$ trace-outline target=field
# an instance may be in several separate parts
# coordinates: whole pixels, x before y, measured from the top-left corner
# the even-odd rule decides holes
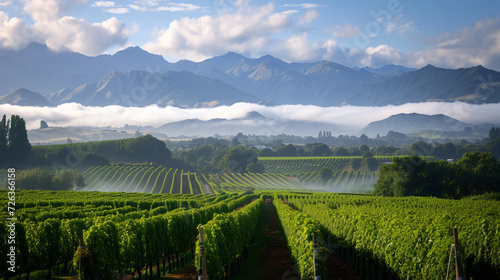
[[[261,250],[253,240],[261,240],[266,231],[261,229],[271,212],[263,210],[273,208],[283,227],[287,253],[297,266],[297,274],[303,279],[313,279],[313,264],[312,235],[317,234],[319,242],[317,273],[321,273],[325,278],[337,272],[328,270],[333,255],[351,265],[353,270],[367,278],[379,277],[386,279],[392,276],[403,279],[442,279],[446,274],[453,227],[458,229],[465,272],[467,276],[476,279],[498,279],[500,266],[500,219],[500,202],[483,198],[456,200],[411,197],[407,198],[385,198],[366,195],[350,195],[261,190],[252,194],[237,193],[215,194],[159,194],[114,192],[26,191],[18,190],[15,212],[17,218],[15,236],[16,269],[25,280],[29,271],[31,279],[45,279],[46,275],[75,275],[79,271],[92,279],[115,279],[129,275],[148,274],[156,279],[164,279],[162,275],[174,275],[184,266],[201,265],[197,225],[204,225],[205,251],[210,279],[249,279],[237,267],[252,266],[253,250]],[[9,228],[3,223],[0,228],[3,233],[2,257],[8,255],[7,243]],[[1,221],[7,221],[7,192],[1,191],[2,212]],[[2,260],[2,271],[6,273],[8,262]],[[82,237],[87,249],[78,249]],[[136,175],[150,179],[144,170]],[[265,268],[250,273],[267,273]],[[454,277],[454,262],[449,272]],[[101,173],[111,174],[111,170]],[[182,181],[190,176],[186,174]]]
[[[104,166],[91,166],[81,171],[85,179],[86,185],[83,191],[126,192],[173,194],[208,194],[223,191],[239,191],[250,188],[273,190],[296,190],[303,189],[350,192],[361,191],[375,183],[378,175],[376,171],[371,171],[365,166],[353,171],[350,165],[350,160],[357,157],[276,157],[274,158],[259,158],[265,167],[267,173],[249,173],[241,174],[237,173],[207,174],[193,173],[182,170],[169,168],[160,165],[130,164],[124,164]],[[323,166],[332,170],[332,177],[325,181],[321,177],[319,172]],[[391,161],[392,157],[376,157],[380,165]]]
[[[14,276],[20,279],[58,279],[82,275],[88,279],[141,279],[146,273],[146,279],[194,279],[203,265],[202,249],[206,259],[208,279],[278,279],[289,275],[298,279],[311,279],[320,274],[326,279],[333,276],[345,279],[442,279],[447,274],[453,227],[458,229],[465,275],[478,279],[500,279],[500,203],[496,197],[483,196],[457,200],[418,197],[396,198],[375,197],[365,194],[313,193],[309,190],[363,192],[376,181],[377,173],[362,165],[356,171],[351,168],[351,157],[325,157],[297,158],[261,158],[267,173],[230,173],[202,174],[155,164],[117,164],[92,166],[79,170],[87,183],[82,191],[37,191],[15,190],[15,205],[11,205],[12,193],[0,191],[1,214],[0,225],[3,279]],[[320,171],[324,166],[332,171],[331,178],[324,180]],[[14,273],[8,272],[8,258],[15,257]],[[204,232],[204,245],[200,245],[199,234],[201,224]],[[390,157],[379,157],[378,165],[391,161]],[[318,242],[316,251],[312,251],[314,234]],[[17,218],[14,229],[9,221],[11,217]],[[279,253],[280,257],[263,257],[274,253]],[[454,278],[454,261],[449,271]],[[341,263],[346,268],[339,272],[337,268]],[[11,240],[15,240],[15,247],[9,247]]]

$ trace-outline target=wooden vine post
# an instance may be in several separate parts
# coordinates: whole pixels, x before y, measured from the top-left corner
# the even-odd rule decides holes
[[[317,239],[317,235],[315,231],[313,234],[313,257],[314,275],[314,280],[321,280],[321,275],[320,270],[318,267],[318,263],[317,259],[319,252],[319,247]]]
[[[199,272],[198,276],[198,280],[207,280],[207,268],[205,252],[204,237],[204,235],[203,226],[200,226],[199,231],[200,251],[200,255],[202,266],[201,272]]]
[[[456,280],[464,280],[466,279],[464,274],[463,273],[463,269],[461,255],[460,247],[458,237],[458,233],[457,228],[453,228],[454,243],[455,253],[455,260],[456,276]]]

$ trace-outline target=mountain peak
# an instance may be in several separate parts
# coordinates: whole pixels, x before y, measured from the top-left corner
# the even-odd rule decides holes
[[[424,69],[435,69],[439,68],[431,64],[427,64],[427,65],[421,68],[421,70]]]
[[[244,118],[247,119],[266,119],[265,116],[261,115],[259,112],[255,111],[251,111],[247,113]]]
[[[4,96],[0,96],[0,104],[9,104],[23,106],[54,106],[48,102],[41,94],[31,91],[25,88],[20,88]]]

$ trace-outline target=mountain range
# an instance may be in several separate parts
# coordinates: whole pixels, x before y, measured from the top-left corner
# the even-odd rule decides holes
[[[268,55],[257,58],[248,58],[232,52],[199,62],[186,60],[170,63],[161,56],[149,53],[138,47],[130,47],[114,54],[91,57],[71,52],[55,52],[43,45],[33,43],[21,51],[0,50],[0,94],[4,103],[38,106],[58,105],[67,102],[75,102],[95,106],[117,105],[128,106],[144,106],[154,104],[161,106],[171,105],[183,107],[206,107],[239,102],[261,102],[265,104],[298,104],[324,106],[335,106],[347,104],[366,106],[400,105],[410,102],[443,101],[463,101],[477,104],[500,102],[500,73],[480,66],[457,69],[444,69],[429,65],[418,70],[396,65],[389,65],[379,68],[366,67],[353,69],[330,61],[322,61],[306,63],[289,63]],[[37,95],[32,93],[41,93],[45,101]]]

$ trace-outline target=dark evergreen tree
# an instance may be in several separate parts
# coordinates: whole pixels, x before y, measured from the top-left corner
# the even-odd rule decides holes
[[[500,127],[492,127],[489,131],[489,139],[490,141],[500,138]]]
[[[0,122],[0,167],[1,167],[5,166],[8,162],[7,158],[8,150],[8,125],[9,127],[8,121],[6,117],[6,115],[3,115],[2,119]]]
[[[12,115],[10,125],[8,136],[8,147],[9,151],[8,153],[9,157],[9,162],[14,163],[22,163],[27,162],[29,156],[31,152],[31,145],[29,142],[26,129],[26,125],[24,119],[16,115]]]

